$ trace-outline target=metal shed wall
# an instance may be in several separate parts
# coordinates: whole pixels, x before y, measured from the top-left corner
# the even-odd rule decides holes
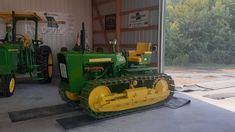
[[[76,37],[78,32],[80,31],[82,22],[86,23],[87,32],[87,36],[90,43],[91,42],[92,34],[92,29],[91,8],[91,0],[0,0],[0,11],[12,11],[10,10],[21,11],[30,10],[34,11],[53,12],[58,13],[67,14],[70,22],[68,23],[71,29],[67,29],[65,30],[67,31],[62,34],[58,34],[50,33],[39,34],[39,37],[43,38],[43,41],[52,48],[54,55],[56,55],[62,46],[66,46],[71,49],[74,45],[76,41]],[[5,29],[5,25],[0,21],[0,37],[2,38],[5,34],[3,30],[1,29]],[[25,28],[23,27],[19,27],[23,30]]]
[[[153,44],[159,44],[159,37],[161,31],[157,29],[159,29],[159,14],[162,12],[159,12],[160,8],[160,1],[158,0],[121,0],[121,38],[120,47],[123,48],[128,49],[135,48],[138,41],[139,42],[150,42]],[[106,15],[115,14],[115,7],[116,3],[115,0],[92,0],[96,2],[96,5],[93,4],[93,33],[94,49],[98,48],[99,47],[105,48],[105,50],[108,50],[108,47],[107,40],[105,40],[105,32],[106,34],[108,39],[113,39],[117,36],[116,35],[115,31],[104,31],[104,27],[103,29],[105,19],[104,19]],[[149,25],[148,27],[138,28],[129,28],[129,14],[132,13],[138,12],[139,11],[149,11]],[[153,59],[153,63],[157,63],[157,60],[155,56]],[[97,6],[99,10],[99,14],[97,13],[97,9],[95,9],[95,6]],[[99,23],[102,21],[103,25]],[[157,52],[153,55],[156,56]]]

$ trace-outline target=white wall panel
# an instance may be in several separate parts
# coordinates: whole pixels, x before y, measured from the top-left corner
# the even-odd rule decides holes
[[[58,52],[61,46],[66,46],[71,48],[75,44],[76,40],[77,33],[80,31],[82,22],[85,22],[86,24],[87,31],[89,42],[91,42],[92,35],[91,30],[92,32],[91,26],[92,22],[91,17],[91,1],[89,0],[0,0],[0,11],[22,11],[29,10],[36,11],[51,12],[68,14],[74,22],[70,27],[73,26],[73,32],[70,32],[62,34],[39,34],[40,37],[42,37],[45,43],[51,46],[55,54]],[[0,26],[1,30],[0,33],[0,37],[4,36],[5,29],[5,25],[1,22]],[[18,28],[23,28],[24,30],[24,27],[20,27]]]
[[[80,32],[82,22],[85,22],[86,26],[87,33],[88,39],[89,44],[91,45],[92,39],[92,26],[91,5],[91,0],[0,0],[0,11],[23,11],[27,10],[45,12],[51,12],[67,14],[68,16],[68,22],[70,29],[67,29],[63,34],[59,34],[47,33],[39,34],[39,38],[43,38],[44,43],[50,46],[51,47],[55,58],[57,53],[59,52],[61,47],[64,46],[71,48],[75,45],[76,41],[77,33]],[[1,20],[0,21],[0,38],[3,38],[5,35],[5,26]],[[24,32],[25,26],[23,26],[24,24],[21,25],[17,31],[22,32]],[[54,59],[54,60],[56,64],[56,59]]]

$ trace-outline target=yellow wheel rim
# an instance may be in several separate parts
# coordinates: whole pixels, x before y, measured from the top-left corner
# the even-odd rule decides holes
[[[155,81],[155,83],[154,87],[156,91],[157,92],[166,93],[164,92],[169,92],[169,88],[168,83],[165,79],[159,79]]]
[[[105,86],[99,86],[95,88],[94,88],[92,92],[90,93],[88,101],[90,109],[94,111],[95,112],[100,112],[95,108],[95,104],[99,103],[97,102],[102,102],[99,100],[103,99],[101,98],[112,94],[111,93],[111,92],[109,88]]]
[[[15,79],[13,78],[11,78],[9,85],[9,92],[12,93],[14,92],[15,86]]]
[[[68,99],[72,101],[78,101],[79,99],[79,95],[78,94],[67,91],[65,91],[65,94]]]
[[[52,77],[53,71],[53,58],[51,52],[48,56],[48,76],[51,77]]]

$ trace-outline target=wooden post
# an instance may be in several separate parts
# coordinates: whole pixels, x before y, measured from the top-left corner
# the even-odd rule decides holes
[[[118,53],[120,51],[121,39],[121,0],[116,0],[116,37],[117,41],[116,50]]]

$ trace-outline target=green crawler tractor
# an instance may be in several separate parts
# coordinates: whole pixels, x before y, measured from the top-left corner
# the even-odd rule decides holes
[[[149,43],[138,43],[136,50],[120,53],[113,51],[113,53],[90,53],[85,50],[84,37],[84,24],[81,33],[81,51],[64,51],[58,54],[58,64],[60,69],[61,82],[59,88],[59,93],[63,100],[72,105],[79,105],[86,110],[88,114],[96,119],[105,118],[144,109],[161,105],[170,99],[174,93],[174,82],[170,76],[158,72],[158,67],[150,67],[152,52],[152,45]]]
[[[5,97],[9,97],[13,95],[15,90],[15,73],[24,74],[29,74],[32,80],[37,80],[43,83],[47,83],[51,82],[53,69],[53,64],[52,53],[50,47],[43,45],[42,41],[38,40],[38,23],[42,20],[36,13],[32,12],[17,12],[11,11],[13,12],[0,12],[0,17],[6,25],[6,37],[0,40],[0,95]],[[33,21],[35,24],[35,37],[32,39],[31,37],[19,34],[16,33],[16,26],[18,21]]]

